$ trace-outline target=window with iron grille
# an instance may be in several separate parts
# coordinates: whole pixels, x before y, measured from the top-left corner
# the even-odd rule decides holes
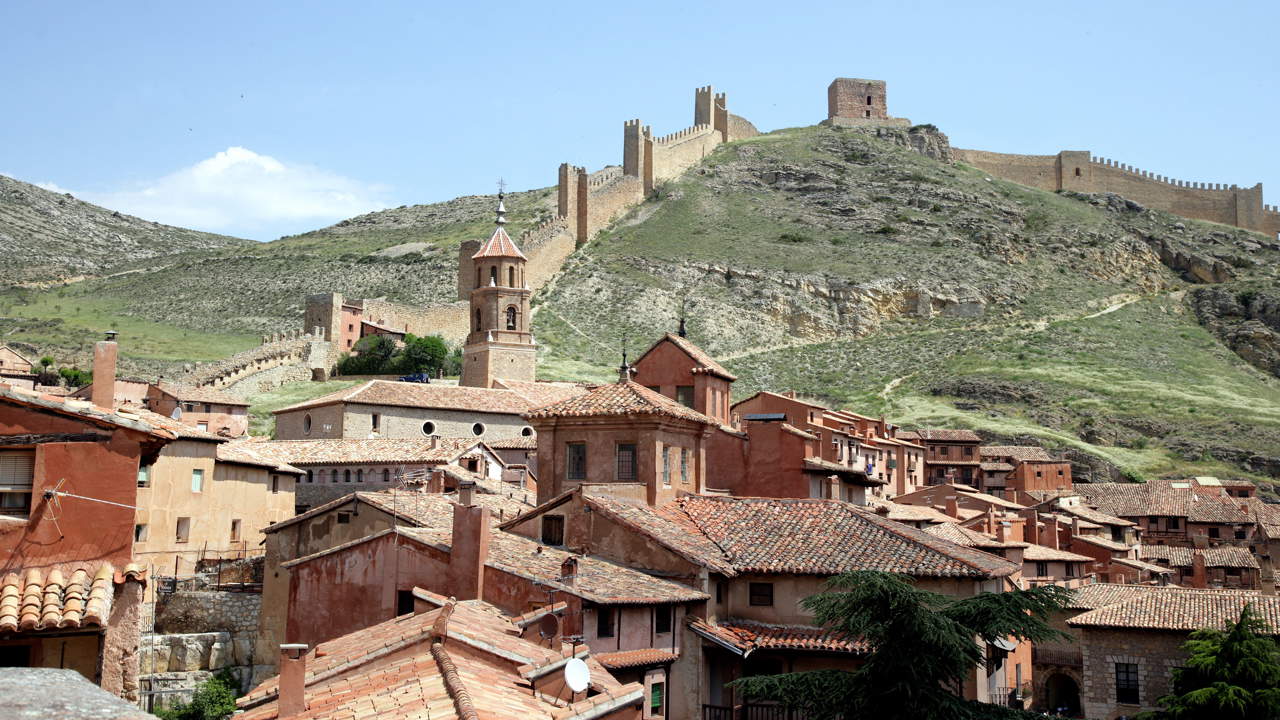
[[[1140,701],[1138,674],[1138,665],[1134,663],[1115,663],[1116,703],[1137,705]]]
[[[749,584],[749,604],[753,606],[773,606],[773,584],[765,582],[761,583],[754,582]]]
[[[660,446],[659,451],[662,457],[662,481],[664,486],[671,486],[671,480],[670,447]]]
[[[682,484],[689,484],[689,459],[690,451],[685,448],[681,448],[680,453],[681,460],[680,469],[680,475]]]
[[[657,634],[665,634],[671,632],[673,622],[673,607],[670,605],[662,605],[654,608],[654,632]]]
[[[633,444],[618,444],[616,453],[617,463],[617,481],[622,482],[634,482],[636,479],[636,446]]]
[[[544,515],[542,519],[542,542],[547,545],[561,546],[564,542],[564,517],[560,515]]]

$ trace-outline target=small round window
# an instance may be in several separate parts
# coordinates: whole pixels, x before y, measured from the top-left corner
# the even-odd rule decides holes
[[[434,422],[430,421],[425,421],[422,426],[422,433],[427,436],[435,435],[436,431],[436,426]]]
[[[473,435],[480,436],[484,434],[486,428],[484,424],[478,422],[473,424],[472,429]]]
[[[521,436],[525,437],[529,437],[533,435],[533,428],[529,427],[530,426],[526,426],[521,429]]]
[[[305,414],[303,421],[303,428],[304,434],[310,434],[312,427],[312,418],[310,414]]]

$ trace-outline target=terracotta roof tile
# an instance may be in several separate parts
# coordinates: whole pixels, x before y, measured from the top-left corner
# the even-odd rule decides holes
[[[1001,471],[1006,472],[1014,470],[1014,466],[1008,463],[1002,462],[996,462],[984,461],[980,463],[980,468],[984,471]]]
[[[536,450],[537,446],[537,439],[536,435],[531,435],[489,440],[485,442],[491,449],[498,450]]]
[[[268,468],[279,472],[300,475],[304,475],[305,471],[271,456],[257,452],[257,444],[245,443],[223,443],[216,448],[216,459],[220,462],[234,463]]]
[[[236,441],[229,444],[234,448],[240,448],[296,466],[317,465],[395,463],[442,465],[454,462],[483,445],[482,441],[472,438],[391,438],[252,441]]]
[[[530,404],[530,409],[535,409],[584,394],[588,391],[587,387],[579,383],[575,383],[540,381],[533,382],[504,379],[499,378],[494,380],[495,388],[500,389],[506,389],[514,392],[525,398]]]
[[[1260,567],[1254,556],[1247,548],[1224,546],[1199,550],[1205,561],[1205,567],[1251,568],[1256,569]],[[1139,554],[1143,560],[1152,561],[1165,560],[1173,567],[1192,567],[1195,549],[1186,547],[1147,545],[1141,545]]]
[[[493,257],[503,257],[527,259],[501,225],[498,225],[490,237],[471,258],[475,259]]]
[[[1147,630],[1164,630],[1188,632],[1207,627],[1223,629],[1227,623],[1236,621],[1245,606],[1250,605],[1258,616],[1269,625],[1270,634],[1280,635],[1280,597],[1209,591],[1189,590],[1181,588],[1166,587],[1120,602],[1095,609],[1068,620],[1068,625],[1075,627],[1102,627]]]
[[[1037,544],[1029,544],[1023,551],[1023,561],[1042,562],[1093,562],[1095,558],[1088,556]]]
[[[923,577],[996,577],[1010,574],[1018,569],[1014,564],[990,554],[960,546],[911,527],[882,518],[871,510],[840,501],[826,500],[684,496],[675,503],[709,540],[719,547],[737,572],[785,573],[831,575],[854,570],[879,570]]]
[[[1105,513],[1119,517],[1167,516],[1184,517],[1191,522],[1214,523],[1254,523],[1253,513],[1244,509],[1250,505],[1245,499],[1228,497],[1221,487],[1210,487],[1193,488],[1190,481],[1179,482],[1186,487],[1174,487],[1174,481],[1162,478],[1143,483],[1083,483],[1075,485],[1075,492],[1083,497],[1088,504]]]
[[[733,381],[738,379],[707,353],[685,337],[672,333],[668,333],[642,355],[641,359],[663,342],[670,342],[684,352],[698,365],[692,370],[696,373],[701,372],[716,375],[728,380]]]
[[[33,569],[6,573],[0,580],[0,632],[25,632],[87,627],[106,627],[114,594],[114,570],[108,562],[97,565],[81,565],[65,571],[61,569],[41,570]]]
[[[848,639],[836,632],[815,626],[766,624],[747,620],[728,619],[713,623],[696,617],[689,623],[691,628],[700,635],[731,647],[743,655],[757,649],[776,650],[865,653],[870,647],[861,639]]]
[[[251,404],[242,398],[237,397],[216,389],[207,387],[200,387],[166,381],[160,381],[155,384],[159,389],[181,401],[197,402],[247,407]]]
[[[645,648],[641,649],[630,650],[607,653],[599,653],[594,656],[597,661],[607,669],[614,670],[670,664],[679,658],[678,653],[652,648]]]
[[[965,429],[920,429],[914,432],[918,439],[925,441],[958,442],[981,442],[982,437],[973,431]],[[899,433],[900,437],[905,433]]]
[[[1030,544],[1020,541],[1001,541],[987,534],[968,528],[959,525],[954,522],[946,522],[925,529],[926,532],[959,545],[985,550],[990,549],[1025,548]]]
[[[396,488],[373,492],[355,492],[311,509],[306,512],[271,525],[263,531],[270,533],[295,524],[300,523],[354,501],[360,501],[393,515],[401,521],[417,527],[451,528],[456,493],[430,493],[419,489]],[[488,507],[494,524],[514,518],[529,508],[527,504],[503,495],[481,493],[474,494],[474,501],[478,504]]]
[[[953,523],[955,519],[932,507],[902,504],[887,500],[869,499],[868,501],[875,511],[894,521],[909,522]]]
[[[732,575],[734,571],[725,555],[718,546],[700,531],[695,523],[675,506],[656,508],[604,494],[582,493],[582,500],[586,505],[627,526],[687,559],[723,574]]]
[[[512,390],[496,389],[425,383],[414,383],[383,380],[371,380],[365,383],[274,411],[274,414],[340,403],[459,410],[497,414],[521,414],[537,406],[527,398]]]
[[[715,426],[719,425],[718,421],[684,406],[633,381],[626,381],[601,386],[579,396],[527,413],[525,418],[643,416],[659,416],[672,417]]]
[[[1133,522],[1094,509],[1084,505],[1075,505],[1065,506],[1059,505],[1058,508],[1061,512],[1098,525],[1129,527],[1136,526]]]
[[[979,451],[982,458],[1002,459],[1009,458],[1017,462],[1028,461],[1052,461],[1051,456],[1041,446],[982,446]]]
[[[889,481],[870,477],[863,469],[852,467],[815,457],[804,458],[803,464],[806,471],[831,474],[837,474],[853,478],[860,484],[877,486],[887,484]]]
[[[114,411],[108,413],[86,401],[35,393],[0,382],[0,403],[10,403],[40,408],[63,414],[74,416],[101,425],[111,425],[150,434],[165,439],[175,439],[175,433],[147,422],[136,413]]]

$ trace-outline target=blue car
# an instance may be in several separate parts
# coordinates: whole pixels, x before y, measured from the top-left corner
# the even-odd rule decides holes
[[[424,383],[430,383],[430,378],[428,374],[420,372],[400,377],[399,380],[403,382]]]

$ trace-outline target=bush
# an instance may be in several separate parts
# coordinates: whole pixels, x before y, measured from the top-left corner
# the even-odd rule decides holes
[[[229,670],[223,669],[196,689],[190,703],[179,703],[172,708],[156,710],[155,714],[162,720],[224,720],[230,717],[235,710],[235,699],[239,692],[239,683]]]
[[[1047,213],[1041,210],[1034,210],[1028,213],[1024,221],[1024,228],[1031,232],[1042,232],[1048,229],[1050,225],[1050,219]]]
[[[875,234],[888,235],[893,235],[899,232],[896,228],[890,225],[885,225],[873,231]]]
[[[806,243],[811,241],[811,238],[803,234],[799,233],[787,232],[780,234],[778,239],[783,242],[794,243]]]
[[[354,345],[355,354],[342,354],[337,364],[338,372],[343,375],[372,375],[424,373],[433,374],[445,367],[449,352],[447,343],[438,335],[420,337],[407,333],[403,346],[397,346],[396,342],[387,336],[376,335],[364,337]]]

